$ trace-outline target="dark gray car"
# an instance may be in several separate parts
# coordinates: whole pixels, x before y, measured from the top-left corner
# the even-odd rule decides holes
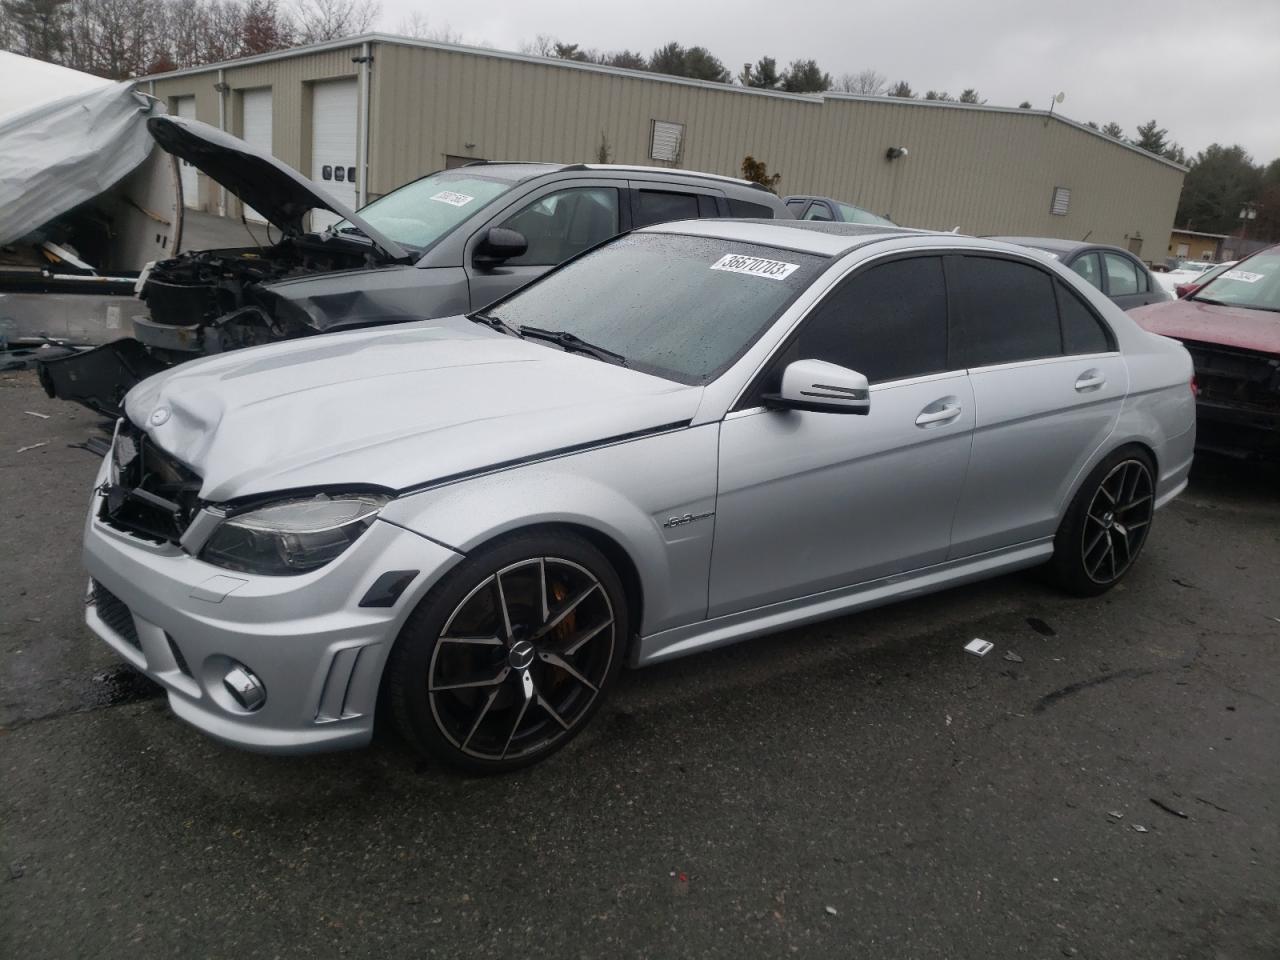
[[[784,197],[784,202],[789,210],[796,219],[820,222],[840,222],[887,226],[897,226],[894,221],[857,206],[828,197],[796,195]]]
[[[148,303],[149,317],[134,318],[134,336],[42,367],[41,379],[50,395],[76,400],[114,416],[125,391],[142,377],[186,359],[299,336],[400,321],[450,316],[479,310],[555,266],[623,232],[665,221],[721,217],[791,219],[781,200],[761,186],[732,178],[675,169],[618,165],[486,162],[436,172],[404,185],[354,213],[296,171],[237,138],[205,124],[172,116],[148,120],[151,136],[170,154],[197,167],[269,221],[280,234],[263,246],[189,252],[154,265],[139,279],[139,296]],[[323,209],[344,218],[321,232],[307,230],[307,213]]]
[[[1006,237],[992,238],[1041,250],[1057,259],[1107,296],[1124,310],[1172,299],[1155,280],[1146,265],[1128,251],[1115,246],[1052,238]]]

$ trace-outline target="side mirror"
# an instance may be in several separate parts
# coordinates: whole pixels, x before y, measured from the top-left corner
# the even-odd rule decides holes
[[[794,409],[821,412],[866,415],[870,412],[869,384],[865,375],[831,363],[814,359],[791,362],[783,371],[781,390],[777,393],[762,396],[766,406],[783,409]]]
[[[509,259],[520,256],[527,252],[528,242],[524,235],[517,231],[501,227],[490,227],[475,249],[473,261],[477,267],[493,267],[499,265]]]

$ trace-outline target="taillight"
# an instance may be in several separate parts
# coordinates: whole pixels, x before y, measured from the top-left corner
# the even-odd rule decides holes
[[[1197,379],[1194,372],[1190,379],[1190,384],[1189,384],[1193,397],[1198,397],[1199,389]]]

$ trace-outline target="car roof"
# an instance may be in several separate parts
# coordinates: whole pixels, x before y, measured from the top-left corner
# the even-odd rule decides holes
[[[1002,242],[1031,247],[1060,254],[1064,254],[1074,252],[1087,246],[1107,246],[1100,244],[1090,244],[1083,241],[1079,241],[1057,238],[1005,236],[991,236],[986,239],[998,240]]]
[[[659,176],[664,179],[679,180],[689,179],[708,180],[768,192],[762,185],[744,179],[698,171],[655,166],[614,164],[582,163],[568,164],[536,162],[478,160],[455,169],[465,169],[477,172],[485,171],[489,174],[516,182],[553,173],[580,171],[589,171],[597,173],[644,174]]]
[[[802,221],[797,220],[708,218],[670,222],[648,226],[636,232],[653,233],[675,233],[692,236],[703,236],[735,241],[773,246],[826,256],[837,256],[868,243],[897,236],[955,236],[951,234],[909,228],[838,222]]]

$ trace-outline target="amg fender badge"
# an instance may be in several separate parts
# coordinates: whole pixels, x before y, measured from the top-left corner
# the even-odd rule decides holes
[[[712,517],[714,516],[714,511],[696,515],[688,514],[670,517],[662,524],[663,528],[670,528],[688,524],[700,520]]]

